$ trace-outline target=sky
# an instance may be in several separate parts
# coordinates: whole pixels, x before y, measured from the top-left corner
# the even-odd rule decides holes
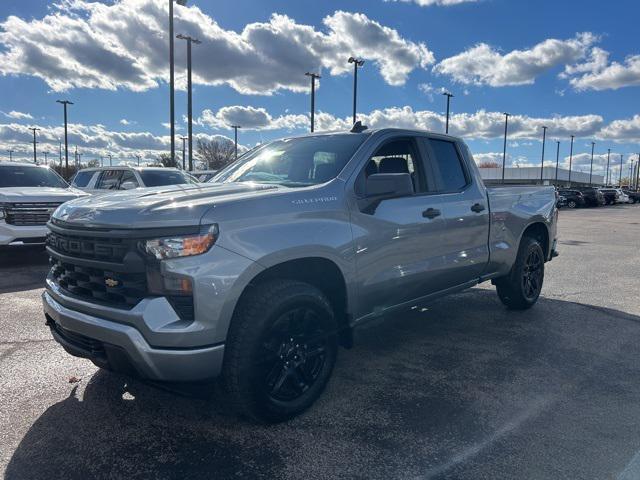
[[[574,135],[573,168],[588,172],[591,159],[591,142],[595,142],[594,174],[606,169],[608,148],[616,170],[622,154],[623,176],[640,151],[640,43],[637,36],[638,0],[536,0],[325,0],[321,2],[272,0],[189,0],[186,6],[174,7],[175,31],[198,38],[203,43],[193,46],[193,88],[194,136],[207,141],[218,136],[233,138],[230,124],[240,124],[239,143],[248,147],[280,137],[304,134],[309,128],[309,79],[304,72],[320,73],[316,94],[316,130],[349,129],[351,121],[354,67],[346,61],[351,55],[366,60],[358,75],[358,119],[372,128],[392,126],[444,131],[446,103],[442,91],[452,92],[450,132],[467,140],[478,163],[503,160],[504,111],[510,113],[507,164],[517,166],[539,165],[542,157],[542,125],[546,126],[545,163],[555,165],[558,140],[560,166],[569,166],[570,135]],[[134,162],[137,154],[148,163],[170,149],[169,130],[168,0],[1,0],[0,5],[0,158],[32,159],[31,127],[38,127],[38,159],[58,157],[63,122],[62,107],[56,100],[69,100],[69,142],[71,154],[77,145],[83,161],[112,154],[114,163]],[[176,113],[178,137],[186,134],[186,44],[176,39]]]

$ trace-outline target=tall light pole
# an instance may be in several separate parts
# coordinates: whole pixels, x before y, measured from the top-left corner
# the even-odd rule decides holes
[[[185,150],[186,152],[186,142],[188,139],[189,138],[185,136],[181,136],[180,138],[182,141],[182,167],[186,172]]]
[[[609,176],[610,160],[610,156],[611,150],[610,147],[607,151],[607,164],[605,180],[605,186],[608,185],[609,185]]]
[[[59,162],[60,174],[62,174],[62,170],[63,166],[62,161],[62,143],[58,138],[59,142]]]
[[[509,113],[505,112],[504,113],[505,117],[504,138],[503,150],[502,173],[502,181],[503,185],[505,182],[505,178],[506,158],[507,139],[508,125],[508,119],[510,115]]]
[[[47,156],[49,152],[45,150],[44,153],[43,151],[45,161],[45,165],[49,165],[48,164]]]
[[[36,132],[41,130],[39,128],[33,127],[28,128],[33,132],[33,159],[35,164],[37,164],[37,151],[36,147],[37,143],[36,138]]]
[[[623,161],[624,155],[622,154],[620,154],[620,161],[619,178],[618,187],[622,186],[621,185],[622,175],[623,165]]]
[[[236,161],[238,157],[238,129],[243,128],[239,125],[231,125],[231,127],[234,131],[234,157]]]
[[[640,186],[640,153],[638,153],[638,159],[636,175],[636,189],[637,191]]]
[[[557,186],[558,180],[558,176],[559,160],[560,140],[556,140],[557,147],[556,158],[555,180]]]
[[[595,142],[592,141],[591,144],[591,158],[590,169],[589,182],[589,186],[592,186],[592,174],[593,168],[594,152]]]
[[[14,151],[15,150],[10,149],[8,150],[9,156],[9,160],[12,161],[12,155]]]
[[[574,134],[569,137],[571,138],[570,147],[570,159],[569,168],[568,185],[570,188],[571,184],[572,162],[573,150],[574,138],[575,138]]]
[[[73,105],[73,102],[66,100],[56,100],[56,102],[62,104],[64,108],[64,131],[65,153],[65,175],[68,179],[68,132],[67,109],[67,105]]]
[[[188,100],[188,123],[189,163],[189,171],[193,171],[193,157],[192,153],[193,149],[192,116],[192,57],[191,52],[192,48],[192,44],[201,44],[199,40],[187,35],[178,34],[176,38],[184,40],[187,42],[187,78]]]
[[[109,165],[112,166],[112,154],[108,154],[107,156],[109,157]]]
[[[315,123],[314,119],[315,115],[315,80],[321,78],[319,74],[308,72],[306,72],[305,75],[310,77],[311,81],[311,115],[310,113],[311,121],[311,127],[309,131],[314,132]]]
[[[348,63],[354,63],[354,77],[353,100],[353,124],[357,123],[356,122],[357,88],[358,69],[364,65],[365,61],[361,59],[354,57],[349,57]]]
[[[173,4],[174,0],[169,0],[169,43],[170,77],[170,119],[171,153],[171,159],[173,164],[175,164],[175,86],[174,63],[174,27]],[[183,6],[186,4],[187,0],[175,0],[179,5]]]
[[[547,126],[542,126],[543,132],[542,147],[541,168],[540,176],[541,184],[543,183],[543,178],[544,158],[545,152],[546,134]]]
[[[446,91],[442,93],[442,94],[447,97],[446,114],[446,119],[445,132],[447,135],[449,131],[449,127],[450,107],[450,99],[455,96],[454,95],[447,91]]]
[[[137,166],[140,166],[141,155],[137,154],[135,156],[137,160]]]

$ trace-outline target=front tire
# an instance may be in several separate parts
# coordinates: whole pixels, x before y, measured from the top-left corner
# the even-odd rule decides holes
[[[544,252],[539,241],[530,237],[523,237],[519,249],[517,258],[510,272],[507,276],[497,279],[495,283],[498,295],[503,304],[512,310],[524,310],[530,308],[537,302],[542,288],[544,277]]]
[[[223,369],[223,380],[231,405],[240,414],[263,423],[275,423],[287,420],[301,413],[310,407],[322,393],[330,377],[336,360],[338,347],[337,326],[332,307],[323,293],[312,285],[292,280],[274,280],[259,285],[247,293],[241,301],[230,326]]]

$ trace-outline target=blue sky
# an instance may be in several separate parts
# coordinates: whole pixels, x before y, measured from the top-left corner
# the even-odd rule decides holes
[[[631,161],[640,149],[640,49],[637,35],[638,1],[620,0],[607,5],[600,1],[436,0],[366,0],[309,2],[251,0],[217,1],[190,0],[187,7],[176,6],[176,33],[183,31],[200,37],[204,44],[194,47],[194,100],[195,132],[203,138],[232,134],[225,125],[236,121],[250,125],[240,133],[241,143],[248,146],[282,136],[305,133],[310,99],[304,74],[307,69],[322,72],[316,103],[321,128],[343,128],[351,114],[352,74],[346,60],[352,53],[367,60],[359,75],[358,113],[372,126],[412,126],[440,130],[445,106],[441,88],[453,92],[451,133],[465,136],[479,162],[502,158],[502,111],[514,114],[508,162],[523,165],[540,162],[541,124],[549,125],[546,160],[555,162],[555,138],[561,139],[561,163],[568,154],[568,136],[574,133],[578,168],[585,168],[591,141],[596,141],[596,154],[606,154],[607,148]],[[167,149],[168,96],[165,19],[166,0],[130,0],[98,2],[91,0],[2,0],[0,14],[0,158],[8,148],[20,155],[30,155],[27,126],[42,127],[42,149],[55,150],[62,117],[56,98],[68,98],[76,103],[70,109],[73,142],[85,155],[84,160],[109,153],[126,162],[139,152],[148,160]],[[183,134],[187,95],[180,88],[176,96],[177,116]],[[185,67],[184,42],[176,41],[176,72],[182,77]],[[596,158],[596,170],[605,164],[604,155]]]

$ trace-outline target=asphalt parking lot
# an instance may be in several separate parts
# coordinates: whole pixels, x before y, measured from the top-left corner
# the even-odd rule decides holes
[[[288,423],[270,427],[256,426],[226,414],[215,385],[174,389],[161,388],[95,368],[90,362],[69,356],[50,337],[41,312],[40,297],[48,262],[43,252],[30,250],[0,254],[0,468],[6,479],[71,478],[409,478],[494,479],[499,478],[632,480],[640,477],[640,205],[560,212],[560,256],[548,265],[542,298],[531,311],[514,313],[504,309],[490,284],[441,300],[422,310],[410,311],[363,331],[354,350],[341,351],[336,371],[325,395],[308,413]]]

